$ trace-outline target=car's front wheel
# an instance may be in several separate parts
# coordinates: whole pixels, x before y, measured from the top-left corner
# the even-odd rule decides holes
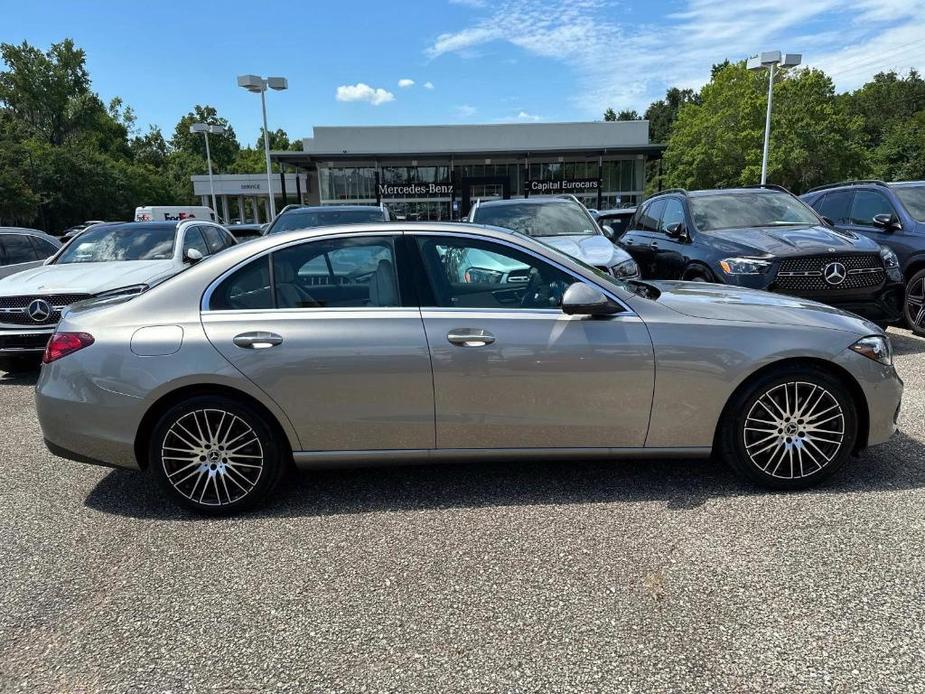
[[[906,286],[906,293],[904,311],[907,325],[916,335],[925,337],[925,268],[912,276]]]
[[[840,381],[825,371],[811,366],[798,366],[781,369],[761,377],[738,393],[726,409],[720,431],[720,451],[722,456],[736,471],[757,484],[775,489],[797,489],[809,487],[829,477],[845,464],[854,448],[857,435],[857,412],[851,395]]]
[[[175,405],[163,414],[154,429],[149,448],[149,466],[164,488],[181,504],[196,511],[215,514],[231,513],[249,508],[263,499],[276,485],[284,470],[283,460],[273,431],[262,414],[249,405],[223,396],[199,396]]]

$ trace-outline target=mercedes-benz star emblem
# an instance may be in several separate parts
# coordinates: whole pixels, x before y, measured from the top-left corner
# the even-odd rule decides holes
[[[51,316],[53,312],[52,308],[46,300],[42,299],[35,299],[27,306],[27,314],[33,321],[38,323],[47,321]]]
[[[823,276],[826,282],[831,285],[839,285],[846,279],[847,273],[845,266],[839,262],[831,262],[824,267],[823,272]]]

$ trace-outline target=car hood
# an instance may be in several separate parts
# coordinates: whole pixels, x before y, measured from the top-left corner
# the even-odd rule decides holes
[[[777,257],[832,252],[875,252],[879,250],[879,245],[867,237],[849,232],[838,231],[819,225],[813,226],[779,226],[702,232],[738,248],[737,252],[747,252],[772,255]]]
[[[572,257],[577,258],[591,265],[602,267],[611,267],[630,258],[629,254],[622,249],[616,246],[604,236],[596,235],[572,235],[540,236],[534,237],[541,241]]]
[[[805,325],[844,331],[861,335],[878,334],[882,332],[874,323],[847,312],[818,302],[756,290],[712,283],[672,281],[645,281],[660,292],[658,303],[684,315],[705,319],[772,324]]]
[[[38,293],[86,293],[93,294],[130,285],[155,283],[183,269],[182,265],[172,260],[150,260],[146,261],[121,261],[43,265],[0,279],[0,296],[7,296]]]

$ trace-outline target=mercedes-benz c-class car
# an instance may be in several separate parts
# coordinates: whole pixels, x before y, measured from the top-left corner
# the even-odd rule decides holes
[[[872,322],[822,304],[738,287],[675,281],[622,281],[522,234],[469,224],[395,223],[323,228],[269,236],[229,249],[139,295],[96,299],[68,311],[48,345],[36,392],[38,417],[50,451],[73,460],[148,471],[179,503],[204,512],[230,512],[253,505],[270,492],[288,468],[438,460],[704,457],[716,453],[752,481],[772,488],[795,489],[818,483],[842,467],[854,452],[888,439],[895,432],[902,391],[887,336]],[[448,263],[447,259],[494,255],[500,265],[529,267],[527,282],[513,284]]]
[[[179,272],[205,257],[236,244],[235,240],[222,226],[209,222],[194,220],[179,222],[99,223],[86,229],[41,265],[0,279],[0,371],[35,368],[63,311],[73,303],[97,296],[138,293]]]

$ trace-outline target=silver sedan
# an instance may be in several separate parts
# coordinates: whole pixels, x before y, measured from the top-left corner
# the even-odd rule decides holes
[[[204,512],[233,512],[264,499],[288,468],[437,460],[703,457],[716,453],[753,483],[790,490],[818,483],[843,466],[855,451],[886,441],[895,431],[902,390],[886,335],[872,323],[822,304],[733,287],[687,282],[623,282],[528,237],[472,224],[355,225],[273,235],[224,251],[139,296],[96,300],[77,305],[65,315],[47,348],[37,390],[37,410],[48,447],[63,458],[148,471],[179,503]],[[472,265],[505,267],[504,273]]]

